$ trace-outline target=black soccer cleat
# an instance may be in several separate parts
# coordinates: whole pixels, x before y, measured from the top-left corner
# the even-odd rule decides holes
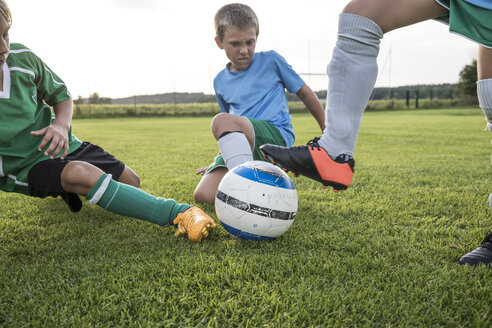
[[[467,264],[473,266],[480,265],[478,264],[490,265],[492,262],[492,231],[484,239],[479,247],[461,257],[459,261],[459,264],[463,265]]]
[[[273,163],[291,172],[295,175],[302,175],[322,183],[324,187],[328,186],[332,186],[335,191],[347,189],[351,182],[354,171],[354,166],[355,162],[351,156],[342,155],[333,160],[324,149],[319,146],[318,142],[319,138],[314,138],[305,145],[293,147],[285,147],[269,144],[262,145],[260,148],[265,158],[270,160]]]

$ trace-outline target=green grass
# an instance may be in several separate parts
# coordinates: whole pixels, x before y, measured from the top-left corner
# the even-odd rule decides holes
[[[85,202],[81,213],[71,213],[60,199],[38,199],[0,192],[0,326],[46,327],[57,326],[95,327],[119,326],[178,327],[186,326],[215,327],[490,327],[492,323],[492,281],[490,267],[461,267],[456,263],[461,255],[475,248],[492,226],[492,217],[489,205],[491,157],[490,134],[484,130],[483,115],[479,109],[465,109],[385,112],[368,112],[364,117],[356,152],[356,170],[352,187],[336,194],[303,177],[294,179],[299,197],[299,210],[294,224],[286,234],[274,242],[250,242],[233,238],[220,226],[202,244],[193,244],[186,239],[173,237],[174,227],[162,228],[142,221],[114,215]],[[76,135],[100,145],[132,167],[141,177],[143,189],[157,195],[193,204],[192,192],[200,177],[194,174],[195,168],[209,164],[217,151],[217,146],[209,130],[210,118],[179,118],[86,119],[73,122]],[[310,115],[296,114],[293,121],[299,145],[320,133]],[[213,205],[202,206],[215,217]]]

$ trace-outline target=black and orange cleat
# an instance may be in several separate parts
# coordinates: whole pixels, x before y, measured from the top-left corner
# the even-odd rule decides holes
[[[334,161],[324,149],[319,146],[318,142],[319,137],[309,141],[307,145],[292,147],[284,147],[268,144],[262,145],[260,149],[265,157],[273,163],[281,167],[290,171],[295,175],[302,175],[322,183],[324,187],[329,186],[333,187],[334,191],[345,190],[350,185],[354,171],[354,161],[352,157],[347,155],[340,155]]]

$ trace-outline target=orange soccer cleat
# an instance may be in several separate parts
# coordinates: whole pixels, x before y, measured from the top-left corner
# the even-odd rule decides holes
[[[332,186],[335,191],[347,189],[351,182],[354,170],[354,161],[352,157],[347,155],[340,155],[335,160],[331,158],[325,150],[319,146],[318,142],[319,138],[315,138],[306,145],[291,147],[283,147],[269,144],[263,145],[260,148],[265,157],[281,167],[290,171],[295,175],[302,175],[322,183],[324,187],[328,186]]]
[[[200,242],[203,238],[207,238],[210,230],[216,227],[216,224],[212,218],[205,213],[199,208],[194,206],[184,212],[177,215],[177,216],[173,221],[173,223],[178,225],[178,229],[174,235],[174,236],[178,236],[182,233],[187,233],[189,240],[196,242]]]

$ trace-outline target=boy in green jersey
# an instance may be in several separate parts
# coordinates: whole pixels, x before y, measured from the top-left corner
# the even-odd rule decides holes
[[[5,0],[0,0],[0,190],[7,192],[14,192],[42,198],[49,196],[56,197],[61,196],[73,212],[79,211],[82,205],[79,195],[84,196],[90,203],[98,205],[113,213],[145,220],[163,226],[174,224],[178,226],[177,235],[186,232],[192,241],[199,241],[208,236],[215,223],[210,217],[198,208],[187,204],[180,204],[173,200],[153,196],[138,189],[141,180],[129,167],[99,147],[88,142],[81,142],[72,133],[70,125],[73,109],[71,96],[62,80],[29,49],[19,44],[9,44],[9,31],[12,21],[11,14]],[[52,115],[50,106],[53,106],[54,118]]]

